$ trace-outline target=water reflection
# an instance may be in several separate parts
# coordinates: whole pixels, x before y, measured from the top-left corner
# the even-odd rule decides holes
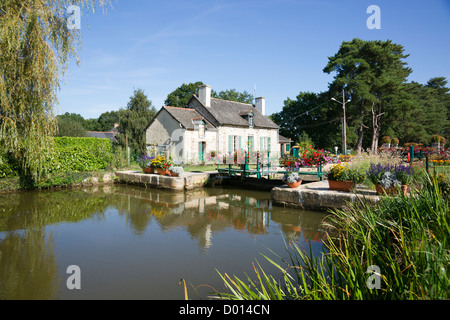
[[[319,244],[326,235],[320,224],[325,214],[298,211],[276,207],[272,207],[269,193],[230,189],[202,189],[189,192],[173,192],[121,185],[78,189],[0,195],[0,299],[58,299],[68,297],[65,286],[65,263],[75,256],[87,265],[94,264],[98,270],[92,273],[104,272],[104,277],[110,276],[103,268],[124,256],[128,256],[127,267],[135,264],[135,279],[123,279],[134,286],[122,298],[137,298],[130,291],[145,292],[143,298],[155,298],[143,288],[137,288],[142,279],[139,270],[145,264],[154,272],[146,276],[150,282],[171,282],[166,260],[169,255],[173,265],[184,264],[186,272],[197,272],[202,276],[199,265],[195,265],[198,254],[191,250],[193,244],[213,260],[202,263],[201,267],[211,269],[237,259],[235,250],[228,253],[222,248],[235,248],[257,250],[247,244],[252,239],[268,239],[272,236],[278,239],[280,233],[287,241],[310,240]],[[109,298],[110,288],[92,289],[92,296],[82,296],[90,298]],[[170,242],[166,234],[174,234],[185,242]],[[255,256],[256,251],[243,252],[243,256]],[[217,244],[219,252],[207,253]],[[93,276],[89,283],[94,287],[96,283]],[[186,242],[185,234],[189,235],[192,243]],[[239,271],[240,261],[233,261]],[[169,298],[174,295],[170,289],[167,293]],[[162,297],[161,285],[157,297]],[[89,289],[82,292],[89,295]],[[219,260],[229,256],[228,260]],[[143,255],[142,250],[148,251]]]

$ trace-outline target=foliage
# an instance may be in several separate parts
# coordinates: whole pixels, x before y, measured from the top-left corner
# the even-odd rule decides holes
[[[448,265],[450,261],[450,252],[448,248],[448,240],[450,236],[448,199],[442,196],[435,177],[426,177],[422,184],[422,190],[412,190],[412,196],[384,197],[376,207],[366,202],[348,204],[350,208],[343,210],[333,210],[324,223],[328,230],[324,244],[328,253],[314,258],[313,253],[293,243],[288,247],[290,259],[286,259],[276,256],[280,262],[264,255],[264,257],[281,272],[281,278],[266,274],[259,264],[254,268],[256,280],[247,275],[245,280],[225,274],[219,274],[225,284],[226,292],[214,294],[214,298],[227,299],[260,300],[264,299],[277,300],[439,300],[447,300],[449,296],[449,282]],[[379,268],[380,289],[370,288],[372,273],[368,273],[371,265]]]
[[[151,162],[151,166],[156,169],[159,168],[165,170],[170,168],[173,164],[173,162],[171,158],[166,158],[165,156],[161,155],[157,155]]]
[[[63,118],[57,117],[57,131],[55,135],[57,137],[84,137],[86,136],[86,132],[83,126],[80,122],[75,121],[68,118]]]
[[[399,185],[406,185],[410,182],[413,177],[414,173],[414,169],[409,165],[399,165],[383,164],[380,163],[376,164],[372,164],[367,172],[368,179],[374,184],[379,184],[383,183],[386,185],[393,185],[397,184],[397,180]]]
[[[119,133],[116,137],[120,145],[124,148],[129,147],[133,153],[144,154],[147,152],[146,147],[145,129],[156,114],[156,110],[141,89],[136,89],[130,100],[126,109],[120,112],[120,120]]]
[[[199,81],[198,82],[190,83],[186,84],[184,83],[179,87],[169,94],[164,102],[166,106],[178,107],[185,108],[194,94],[198,96],[198,88],[204,83]]]
[[[109,167],[111,163],[111,159],[113,152],[112,143],[109,139],[86,138],[64,137],[54,138],[55,144],[55,152],[47,155],[47,157],[49,172],[79,172],[103,170]]]
[[[284,183],[296,183],[300,181],[302,181],[302,179],[299,173],[295,171],[290,171],[283,176],[282,181]]]
[[[59,77],[65,73],[70,59],[77,57],[77,48],[80,43],[80,31],[67,29],[67,1],[24,1],[4,0],[1,6],[0,43],[0,103],[2,116],[0,122],[0,145],[8,152],[13,153],[14,157],[20,160],[22,168],[27,174],[39,175],[46,170],[46,153],[53,148],[53,137],[56,127],[54,112],[54,107],[57,102],[56,93],[59,87]],[[74,0],[69,4],[81,6],[81,8],[94,9],[98,4],[102,6],[109,1],[83,0]]]
[[[154,156],[144,155],[143,155],[139,157],[137,162],[138,164],[141,168],[145,168],[152,167],[152,162],[155,158]]]
[[[432,135],[431,138],[431,142],[434,143],[441,143],[445,144],[446,140],[445,138],[439,135]]]
[[[254,96],[246,91],[240,92],[239,92],[235,89],[230,89],[223,91],[217,92],[213,90],[212,89],[211,95],[214,99],[215,98],[231,101],[240,102],[250,104],[252,104],[254,100]]]
[[[365,180],[366,176],[364,172],[357,167],[352,167],[347,163],[339,163],[331,167],[327,175],[328,180],[341,181],[351,181],[354,183],[361,183]]]
[[[395,146],[398,146],[399,142],[399,139],[397,138],[392,138],[391,140],[391,144]]]
[[[332,161],[332,155],[329,151],[322,149],[316,150],[312,149],[308,149],[306,150],[305,150],[300,160],[300,162],[301,166],[308,167],[316,166],[321,165],[323,166]]]
[[[384,136],[382,139],[382,143],[386,144],[390,144],[392,140],[389,136]]]

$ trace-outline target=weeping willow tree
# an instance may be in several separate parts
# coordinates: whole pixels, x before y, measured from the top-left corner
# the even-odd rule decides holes
[[[76,6],[81,10],[94,11],[98,7],[105,7],[108,0],[0,0],[0,149],[13,154],[20,162],[24,174],[38,176],[46,171],[49,155],[53,149],[53,136],[57,128],[54,113],[54,109],[57,104],[57,94],[61,78],[67,70],[69,61],[75,58],[78,62],[77,53],[81,44],[80,29],[69,28],[69,19],[73,19],[73,13],[68,9],[71,5]]]

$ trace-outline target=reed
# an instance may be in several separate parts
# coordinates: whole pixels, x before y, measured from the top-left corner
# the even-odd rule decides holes
[[[347,210],[334,210],[324,223],[329,230],[327,238],[324,243],[327,252],[316,258],[310,252],[294,243],[286,246],[290,257],[287,262],[279,257],[275,260],[265,256],[263,257],[279,269],[282,276],[267,275],[259,264],[253,266],[256,278],[248,276],[244,280],[220,273],[227,292],[214,294],[214,298],[229,299],[269,299],[360,300],[385,299],[391,300],[420,299],[448,299],[449,279],[448,266],[450,259],[448,241],[450,233],[449,220],[448,193],[443,194],[436,177],[425,176],[421,182],[421,188],[411,190],[411,196],[385,196],[377,206],[364,203],[351,205]],[[379,289],[367,285],[373,274],[368,272],[371,265],[379,268]]]

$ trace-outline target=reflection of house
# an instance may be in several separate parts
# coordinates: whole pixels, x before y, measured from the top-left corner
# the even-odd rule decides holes
[[[176,159],[195,162],[203,162],[207,160],[207,155],[213,151],[223,155],[233,152],[237,150],[270,152],[272,156],[280,155],[279,128],[265,113],[265,98],[255,98],[255,105],[224,100],[211,97],[211,86],[204,85],[199,88],[199,96],[193,95],[186,108],[163,107],[146,128],[146,144],[151,151],[166,152]]]
[[[114,128],[107,132],[89,131],[86,132],[87,137],[99,138],[104,139],[109,139],[113,142],[117,142],[116,135],[119,133],[118,128],[118,124],[116,124],[115,123]]]

